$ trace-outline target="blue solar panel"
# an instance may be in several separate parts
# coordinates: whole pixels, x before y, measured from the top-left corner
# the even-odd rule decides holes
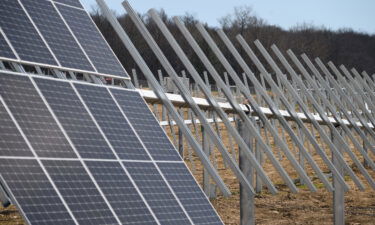
[[[118,224],[108,205],[105,203],[104,199],[98,190],[83,166],[80,161],[66,161],[44,160],[42,162],[62,196],[69,206],[74,216],[80,224],[101,225],[118,225]]]
[[[32,152],[26,144],[24,139],[9,115],[6,110],[4,106],[0,102],[0,156],[33,156]]]
[[[181,203],[195,224],[207,225],[210,224],[222,224],[222,222],[218,216],[214,209],[202,191],[197,184],[193,176],[192,176],[184,163],[158,163],[158,166],[166,179],[179,199]]]
[[[194,224],[222,224],[215,211],[173,147],[138,92],[111,88],[111,92],[106,87],[47,78],[0,73],[0,95],[4,100],[4,104],[0,104],[0,176],[2,184],[5,184],[16,203],[30,224],[73,224],[74,219],[80,224],[96,225],[129,224],[149,225],[154,224]],[[46,102],[80,154],[81,158],[76,155],[45,103]],[[115,156],[89,114],[93,115],[98,124],[120,158]],[[151,161],[141,142],[147,144],[159,162]],[[22,131],[30,142],[31,150],[22,135]],[[117,104],[117,102],[129,119],[129,123]],[[112,97],[111,93],[116,95],[116,102]],[[166,162],[170,159],[179,162]],[[137,132],[132,129],[133,124]]]
[[[114,159],[115,156],[93,121],[90,117],[89,114],[69,83],[52,80],[42,79],[36,78],[35,81],[58,119],[66,131],[82,158],[107,159]]]
[[[2,0],[0,10],[0,26],[3,30],[17,53],[22,60],[33,62],[53,65],[57,65],[57,64],[53,57],[37,32],[33,25],[30,21],[25,12],[22,8],[18,1],[12,0]]]
[[[58,125],[50,113],[48,109],[32,84],[29,78],[25,76],[19,76],[0,73],[0,94],[3,98],[12,113],[28,139],[35,150],[39,157],[73,158],[77,157],[73,150],[68,143]]]
[[[137,185],[156,216],[162,224],[191,224],[188,219],[186,215],[169,189],[167,185],[153,163],[135,162],[124,162],[124,164],[128,170],[131,176]]]
[[[123,224],[133,224],[146,225],[157,224],[151,213],[131,182],[129,178],[125,173],[124,170],[119,162],[99,162],[101,161],[92,162],[88,161],[86,164],[106,197]]]
[[[84,9],[83,8],[83,7],[79,0],[53,0],[54,2],[61,3],[72,6],[76,7]]]
[[[134,132],[117,106],[107,89],[105,88],[98,87],[80,84],[74,84],[86,104],[115,150],[121,159],[136,160],[150,160],[150,158]]]
[[[99,73],[102,73],[124,77],[129,77],[108,45],[105,40],[100,34],[96,26],[91,19],[87,13],[83,10],[78,9],[67,6],[57,4],[58,9],[80,43]]]
[[[16,57],[12,51],[11,47],[10,47],[6,41],[5,37],[4,37],[1,32],[0,35],[0,57],[4,57],[9,58],[16,59]]]
[[[64,67],[72,68],[90,71],[94,71],[88,60],[73,37],[61,18],[58,13],[53,6],[51,2],[44,0],[21,0],[25,8],[41,33],[63,68]]]
[[[52,224],[57,225],[66,225],[75,224],[73,220],[52,185],[43,171],[37,160],[15,159],[0,159],[0,173],[4,183],[8,186],[9,190],[8,190],[19,204],[18,205],[23,212],[26,218],[31,224],[40,225]]]
[[[119,104],[126,115],[130,122],[133,126],[153,158],[153,159],[157,160],[180,161],[182,160],[178,153],[162,129],[143,99],[138,92],[115,89],[111,89],[111,91],[115,97],[116,100]]]

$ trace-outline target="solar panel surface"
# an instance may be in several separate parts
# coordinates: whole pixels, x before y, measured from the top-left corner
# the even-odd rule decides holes
[[[124,162],[125,166],[128,170],[141,192],[159,220],[163,224],[191,224],[189,220],[164,180],[153,163],[139,162]]]
[[[192,220],[195,224],[223,224],[219,217],[217,217],[214,209],[201,190],[192,176],[184,163],[158,163],[158,166],[164,175],[166,179],[179,199]]]
[[[70,84],[66,82],[60,82],[56,80],[38,79],[38,77],[35,81],[54,113],[65,130],[82,158],[105,159],[114,159],[115,157],[107,143],[95,124],[84,107],[84,106],[74,91],[74,90]]]
[[[76,41],[73,37],[62,19],[56,10],[51,2],[44,0],[21,0],[22,3],[37,27],[41,33],[59,62],[64,67],[72,68],[90,71],[94,71],[88,60]]]
[[[11,48],[8,44],[3,34],[0,31],[0,56],[3,57],[7,58],[16,59],[16,57],[13,52]]]
[[[0,156],[33,156],[33,155],[29,148],[26,144],[25,141],[21,135],[15,124],[9,115],[6,109],[2,103],[0,103]]]
[[[88,161],[86,164],[102,190],[123,224],[138,224],[140,225],[157,224],[150,211],[143,200],[137,192],[130,179],[124,171],[120,163],[118,162],[89,161]]]
[[[108,88],[101,86],[34,76],[0,73],[0,95],[3,99],[4,105],[0,104],[0,131],[7,134],[0,139],[0,171],[3,183],[31,224],[73,224],[75,220],[80,224],[190,224],[220,224],[220,220],[201,190],[179,157],[177,162],[158,161],[149,157],[148,147],[142,142],[151,140],[147,135],[138,135],[142,129],[134,130],[131,120],[127,121],[126,116],[133,108],[122,107],[119,100],[131,96],[130,104],[141,109],[140,117],[146,115],[148,123],[153,123],[161,129],[157,135],[170,143],[145,103],[136,91]],[[170,150],[161,150],[164,160],[169,153],[171,160],[177,152],[172,145]],[[75,148],[73,148],[62,132],[65,131]],[[25,134],[30,146],[23,139],[21,132]],[[116,99],[110,94],[117,93]],[[135,115],[131,114],[135,122]]]
[[[57,4],[56,6],[78,40],[81,44],[84,50],[99,73],[121,76],[122,77],[129,77],[121,65],[116,57],[104,39],[100,34],[96,26],[85,11],[67,6]]]
[[[21,60],[45,64],[53,65],[57,65],[57,63],[54,59],[52,55],[35,28],[29,19],[27,15],[18,1],[12,0],[2,0],[0,3],[0,26],[11,43]],[[0,56],[7,57],[6,55],[2,55]],[[47,1],[44,2],[48,3]]]
[[[154,160],[180,161],[182,160],[178,153],[160,126],[152,113],[138,92],[130,91],[125,91],[117,89],[112,89],[111,91],[122,109],[138,134],[149,151]]]
[[[19,206],[27,220],[32,224],[44,225],[49,224],[66,225],[75,224],[72,218],[63,204],[57,193],[51,184],[38,162],[34,159],[0,159],[0,172],[3,180],[6,184],[14,197],[17,201]]]
[[[74,85],[90,111],[102,129],[114,149],[121,159],[130,160],[151,160],[135,133],[118,107],[107,89],[105,88],[81,84],[76,84]]]
[[[61,131],[45,104],[28,77],[11,75],[12,74],[0,73],[0,94],[8,106],[13,115],[38,155],[40,157],[69,158],[76,158],[76,155]]]
[[[104,199],[80,161],[71,161],[63,160],[65,161],[53,160],[44,160],[42,162],[63,197],[77,220],[80,224],[94,224],[113,225],[118,224],[108,205],[106,204]]]
[[[69,70],[85,71],[108,76],[114,76],[124,78],[129,78],[126,72],[88,14],[83,8],[80,2],[76,0],[58,0],[54,1],[40,0],[2,0],[0,3],[0,27],[19,56],[22,62],[42,64],[46,66],[61,66]],[[4,38],[0,34],[0,57],[11,59],[16,59],[15,55],[11,52]]]

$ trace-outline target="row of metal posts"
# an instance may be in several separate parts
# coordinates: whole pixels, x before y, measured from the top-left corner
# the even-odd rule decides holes
[[[293,87],[270,58],[259,42],[255,43],[276,74],[276,83],[244,41],[241,36],[237,39],[260,71],[262,84],[260,84],[251,71],[238,55],[223,32],[219,34],[237,60],[243,68],[248,77],[256,88],[258,102],[263,103],[258,96],[262,96],[263,100],[277,117],[271,124],[262,113],[256,101],[251,96],[248,86],[241,81],[211,39],[202,25],[197,24],[198,29],[235,82],[260,118],[265,131],[270,132],[284,154],[291,162],[301,177],[300,180],[313,191],[317,191],[303,169],[305,160],[311,165],[328,190],[334,191],[336,198],[335,224],[342,224],[338,218],[343,218],[343,192],[349,189],[343,178],[342,167],[360,189],[364,188],[362,183],[343,159],[341,151],[345,151],[363,174],[372,188],[374,188],[374,181],[348,146],[347,137],[351,140],[355,147],[368,162],[370,167],[374,165],[364,148],[360,146],[350,130],[342,121],[341,116],[344,115],[348,120],[353,128],[373,152],[373,147],[367,137],[357,126],[352,117],[354,115],[361,123],[373,139],[374,132],[361,117],[365,114],[367,119],[371,121],[366,110],[359,114],[348,99],[349,97],[337,90],[331,91],[332,86],[338,85],[330,79],[328,72],[317,62],[327,77],[322,80],[320,74],[304,54],[302,58],[319,81],[315,80],[311,81],[311,77],[292,52],[288,51],[290,57],[305,78],[310,86],[306,87],[302,80],[289,65],[274,45],[272,49],[280,60],[287,71],[298,85]],[[177,77],[175,72],[157,46],[150,35],[127,3],[125,1],[124,5],[149,45],[157,55],[167,73],[171,76],[186,102],[188,102],[203,124],[206,132],[221,152],[241,182],[241,189],[246,188],[246,192],[252,197],[255,193],[249,185],[249,173],[242,167],[247,165],[255,168],[272,193],[273,186],[267,178],[252,154],[253,144],[244,144],[247,134],[240,139],[236,136],[237,132],[231,130],[231,126],[226,126],[241,147],[242,153],[250,159],[250,163],[241,163],[244,158],[240,156],[240,167],[243,172],[238,172],[237,166],[233,164],[233,158],[226,153],[227,149],[223,145],[219,137],[207,123],[206,116],[198,108]],[[189,35],[189,33],[177,18],[175,22],[188,41],[207,68],[240,117],[245,129],[239,128],[240,131],[248,130],[261,146],[261,151],[265,151],[293,193],[297,191],[295,186],[278,162],[276,161],[269,148],[269,143],[265,144],[259,134],[258,130],[239,108],[228,88],[220,78]],[[334,177],[333,187],[311,157],[310,154],[313,149],[306,150],[304,146],[306,137],[330,169]],[[196,72],[180,53],[180,58],[203,90],[209,101],[222,119],[225,114],[217,108],[217,103],[211,99],[211,93],[206,89],[206,85],[195,76]],[[299,163],[295,160],[286,144],[285,130],[299,149],[300,158]],[[281,102],[296,122],[297,135],[295,135],[290,125],[279,112]],[[175,44],[156,14],[151,11],[151,15],[177,53],[179,53],[178,45]],[[317,123],[311,114],[310,105],[306,104],[306,98],[327,125],[332,137],[327,136],[326,128]],[[312,123],[310,132],[296,114],[296,102]],[[332,152],[334,160],[332,164],[322,148],[326,143]],[[271,87],[274,94],[271,99],[265,90],[264,77]],[[313,125],[323,139],[322,147],[316,142]],[[336,123],[343,124],[339,129],[333,125],[326,115],[333,116]],[[278,126],[274,121],[281,124],[282,137],[280,140]],[[349,114],[345,105],[341,104],[342,99],[352,110]],[[253,210],[253,199],[242,199],[251,205]],[[295,87],[298,87],[303,94],[303,98],[297,93]],[[314,94],[318,94],[322,105],[316,101]],[[254,215],[246,217],[254,224]],[[308,90],[313,88],[313,96]],[[283,95],[289,93],[288,98]],[[369,96],[374,97],[371,91]],[[331,85],[327,86],[327,80]]]

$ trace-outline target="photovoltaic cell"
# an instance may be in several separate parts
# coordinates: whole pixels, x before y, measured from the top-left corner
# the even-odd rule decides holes
[[[80,8],[84,9],[83,8],[83,7],[80,2],[79,0],[53,0],[54,2],[61,3],[72,6]]]
[[[35,81],[58,119],[62,125],[78,151],[82,158],[109,159],[114,159],[115,157],[110,148],[93,121],[75,92],[70,83],[38,78],[34,78]]]
[[[67,210],[50,182],[37,161],[36,160],[16,159],[0,159],[0,173],[5,183],[9,187],[9,191],[14,197],[19,204],[19,206],[25,214],[26,218],[34,225],[48,225],[46,224],[66,225],[75,224]]]
[[[0,156],[33,156],[33,155],[22,136],[3,105],[0,102]]]
[[[59,190],[62,196],[69,206],[73,214],[79,223],[79,224],[90,225],[113,225],[118,224],[114,216],[98,190],[81,163],[78,161],[66,161],[44,160],[42,162],[51,177],[51,178]]]
[[[86,53],[96,68],[99,73],[102,73],[124,77],[129,77],[125,71],[117,59],[104,39],[100,34],[96,26],[85,11],[67,6],[56,4],[60,12],[78,40],[81,44]]]
[[[86,164],[109,202],[123,224],[137,224],[142,225],[157,224],[152,216],[150,212],[133,185],[121,166],[119,162],[113,162],[87,161]]]
[[[16,59],[16,57],[12,51],[10,47],[6,41],[5,37],[1,34],[1,31],[0,33],[0,56],[3,57],[9,58]]]
[[[39,30],[62,66],[65,67],[84,70],[90,71],[94,71],[88,60],[73,37],[56,10],[50,1],[42,0],[21,0],[22,3]]]
[[[64,136],[62,132],[28,77],[24,76],[19,76],[2,73],[0,73],[0,94],[28,139],[39,157],[73,158],[77,157],[73,150]]]
[[[181,203],[195,224],[218,224],[216,225],[223,224],[212,206],[186,167],[185,163],[158,163],[158,166],[166,179],[179,199]]]
[[[160,174],[156,168],[153,163],[137,162],[124,162],[124,163],[130,174],[153,211],[158,219],[162,224],[180,224],[178,225],[187,224],[191,224],[185,214]]]
[[[115,97],[116,100],[119,104],[126,115],[130,122],[133,126],[153,158],[156,160],[181,161],[181,159],[178,153],[164,132],[148,107],[138,92],[115,89],[111,89],[111,91]]]
[[[2,0],[0,10],[0,26],[11,43],[17,53],[22,60],[40,63],[53,65],[57,65],[57,63],[37,32],[33,25],[22,8],[18,1],[12,0]]]
[[[103,131],[120,158],[122,159],[135,160],[150,160],[150,158],[134,132],[117,106],[112,97],[106,88],[80,84],[75,84],[76,88]]]

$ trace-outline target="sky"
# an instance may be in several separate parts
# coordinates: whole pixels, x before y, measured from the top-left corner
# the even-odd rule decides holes
[[[129,0],[129,2],[136,11],[142,13],[146,13],[150,8],[160,9],[164,9],[168,16],[176,16],[183,15],[187,12],[193,15],[201,21],[207,23],[212,26],[219,26],[218,19],[228,14],[233,12],[234,7],[241,6],[251,6],[258,17],[263,18],[269,24],[280,26],[286,30],[298,24],[306,23],[321,26],[335,30],[342,28],[351,28],[356,31],[375,34],[375,0],[182,0]],[[121,14],[125,12],[121,4],[122,0],[105,0],[110,8]],[[85,7],[89,11],[96,6],[95,0],[81,0]]]

